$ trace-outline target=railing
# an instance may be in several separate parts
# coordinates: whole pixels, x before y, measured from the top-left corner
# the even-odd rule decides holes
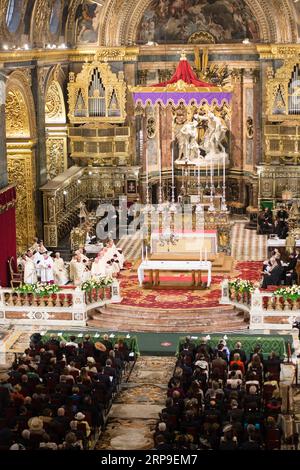
[[[228,279],[225,279],[221,285],[221,290],[222,294],[220,302],[222,304],[229,304],[241,309],[249,316],[249,329],[259,330],[257,329],[288,330],[292,330],[293,324],[296,318],[300,316],[300,300],[287,300],[280,296],[276,296],[271,292],[262,291],[258,288],[252,293],[239,293],[230,288]]]
[[[121,302],[119,281],[115,279],[111,287],[103,289],[94,290],[86,293],[79,288],[62,289],[57,293],[42,297],[32,294],[25,294],[17,293],[14,289],[6,288],[0,288],[0,324],[18,324],[39,325],[86,326],[88,318],[88,311],[105,306],[110,303],[117,303]]]

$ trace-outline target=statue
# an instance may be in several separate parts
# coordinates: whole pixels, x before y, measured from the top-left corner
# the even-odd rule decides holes
[[[227,128],[219,117],[215,116],[212,112],[208,112],[207,116],[194,115],[194,119],[203,121],[207,121],[208,127],[204,137],[203,143],[200,147],[206,152],[206,158],[212,158],[220,156],[225,154],[225,148],[222,143],[226,136]]]
[[[197,140],[198,134],[198,121],[194,119],[192,122],[188,122],[184,124],[181,128],[177,129],[175,136],[178,142],[179,148],[179,157],[176,162],[179,163],[191,163],[204,158],[201,155],[199,145]]]
[[[89,214],[86,208],[86,207],[85,203],[81,202],[80,201],[78,208],[79,206],[79,214],[78,216],[80,220],[80,224],[82,220],[82,218],[84,223],[89,222]]]

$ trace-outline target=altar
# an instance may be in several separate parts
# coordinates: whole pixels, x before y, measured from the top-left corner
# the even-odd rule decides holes
[[[160,278],[160,272],[163,271],[169,274],[181,272],[191,273],[191,285],[188,285],[189,288],[200,288],[203,286],[202,279],[202,272],[207,272],[207,280],[206,287],[210,287],[211,281],[211,277],[212,263],[209,261],[172,261],[166,260],[162,261],[158,260],[151,260],[145,259],[140,265],[137,272],[140,286],[144,286],[145,272],[149,272],[149,287],[163,287]],[[165,287],[169,287],[166,284]]]
[[[207,257],[214,257],[218,252],[218,243],[217,230],[191,231],[180,232],[176,232],[176,241],[174,244],[161,242],[161,235],[158,231],[154,231],[151,235],[151,258],[156,257],[156,258],[161,254],[169,253],[183,255],[188,259],[195,259],[196,255],[198,261],[207,260]]]

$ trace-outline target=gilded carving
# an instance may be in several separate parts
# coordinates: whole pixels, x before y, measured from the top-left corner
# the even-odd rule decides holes
[[[60,86],[57,82],[53,80],[49,86],[47,90],[45,104],[46,122],[60,122],[64,117],[64,113],[62,101],[61,102]]]
[[[64,171],[64,157],[65,151],[64,139],[54,138],[48,138],[46,142],[47,164],[47,178],[52,179]]]
[[[28,114],[27,107],[21,92],[17,89],[10,89],[7,94],[6,101],[6,131],[8,137],[12,137],[19,136],[17,137],[29,136],[30,132]]]
[[[8,174],[9,184],[16,184],[16,193],[17,197],[16,210],[17,242],[18,251],[24,251],[31,243],[35,233],[34,220],[34,207],[33,194],[34,190],[33,181],[33,174],[31,162],[31,156],[13,156],[8,158]]]

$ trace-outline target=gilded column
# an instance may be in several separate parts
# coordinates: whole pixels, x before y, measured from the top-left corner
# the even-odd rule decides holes
[[[37,140],[38,138],[36,157],[36,200],[37,222],[37,231],[40,236],[42,236],[43,230],[43,220],[42,197],[39,188],[47,182],[47,167],[46,144],[45,112],[45,84],[47,75],[49,68],[38,65],[34,71],[33,76],[33,92],[36,105],[37,127]]]
[[[6,126],[5,113],[6,91],[6,77],[0,70],[0,189],[6,187],[8,183],[7,164],[6,139]]]

